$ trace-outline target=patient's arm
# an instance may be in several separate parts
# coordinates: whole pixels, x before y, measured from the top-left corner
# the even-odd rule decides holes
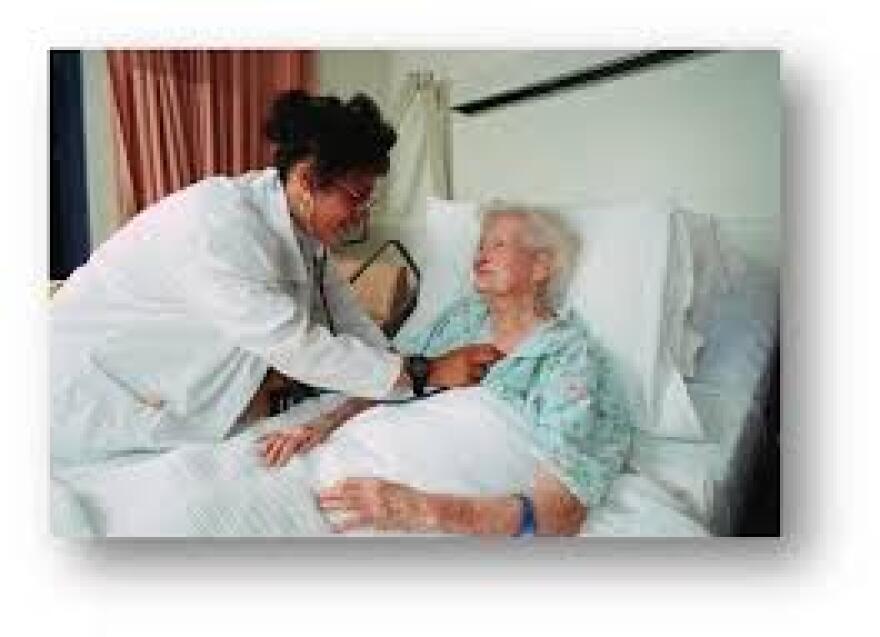
[[[268,466],[283,466],[294,454],[307,452],[317,445],[321,443],[336,429],[350,419],[374,405],[370,399],[350,398],[343,402],[339,406],[304,424],[283,428],[266,434],[259,439],[260,453]]]
[[[548,535],[577,535],[586,517],[586,509],[576,497],[554,476],[540,467],[536,473],[533,488],[533,492],[537,529],[537,534]]]
[[[352,478],[344,480],[321,492],[319,502],[322,509],[347,512],[352,516],[336,529],[342,531],[363,526],[371,526],[379,529],[423,532],[436,531],[463,534],[490,535],[513,535],[518,531],[522,513],[520,498],[513,496],[481,497],[426,493],[405,485],[384,480],[368,478]],[[567,488],[548,472],[539,469],[535,476],[533,495],[536,520],[536,532],[541,535],[574,535],[578,533],[585,518],[586,510]]]

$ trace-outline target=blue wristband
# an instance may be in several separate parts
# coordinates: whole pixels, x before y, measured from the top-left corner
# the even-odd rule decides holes
[[[525,535],[535,535],[536,528],[536,524],[534,508],[532,501],[529,497],[523,494],[514,494],[521,501],[522,510],[518,532],[514,533],[514,537],[519,537]]]

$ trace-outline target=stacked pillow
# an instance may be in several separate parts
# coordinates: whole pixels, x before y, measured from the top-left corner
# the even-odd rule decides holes
[[[640,428],[651,435],[690,440],[703,440],[704,432],[685,388],[684,375],[692,370],[701,339],[699,322],[711,315],[710,291],[717,287],[718,271],[705,278],[705,263],[712,261],[710,239],[714,227],[699,216],[679,210],[671,199],[598,205],[559,212],[580,241],[580,250],[563,307],[580,313],[618,362],[637,410]],[[445,305],[469,288],[472,262],[480,230],[479,207],[474,203],[429,199],[426,211],[427,242],[421,258],[422,286],[419,304],[398,337],[402,339],[428,324]]]
[[[695,370],[698,351],[703,344],[711,323],[719,317],[721,298],[732,288],[732,276],[729,271],[730,259],[735,256],[723,248],[717,219],[713,216],[685,211],[680,211],[680,216],[685,224],[691,251],[693,282],[691,300],[686,313],[681,343],[677,353],[677,362],[682,373],[687,377],[693,376]]]

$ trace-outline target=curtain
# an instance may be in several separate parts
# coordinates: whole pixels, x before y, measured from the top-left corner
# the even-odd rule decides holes
[[[399,237],[415,256],[419,256],[425,237],[424,219],[427,197],[449,198],[451,194],[451,160],[448,88],[445,83],[435,80],[429,72],[408,73],[391,117],[399,138],[392,151],[391,165],[386,188],[384,209],[375,221],[382,234]]]
[[[111,90],[118,205],[125,219],[166,195],[212,174],[234,175],[269,165],[271,150],[261,131],[272,99],[277,92],[290,89],[314,90],[314,53],[305,51],[209,50],[113,50],[106,53]]]

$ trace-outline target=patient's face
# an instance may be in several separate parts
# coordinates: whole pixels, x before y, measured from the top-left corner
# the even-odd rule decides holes
[[[525,221],[517,215],[498,214],[491,217],[484,226],[473,266],[473,278],[476,291],[485,296],[534,297],[538,286],[544,276],[543,269],[538,251],[528,246],[525,237]]]

